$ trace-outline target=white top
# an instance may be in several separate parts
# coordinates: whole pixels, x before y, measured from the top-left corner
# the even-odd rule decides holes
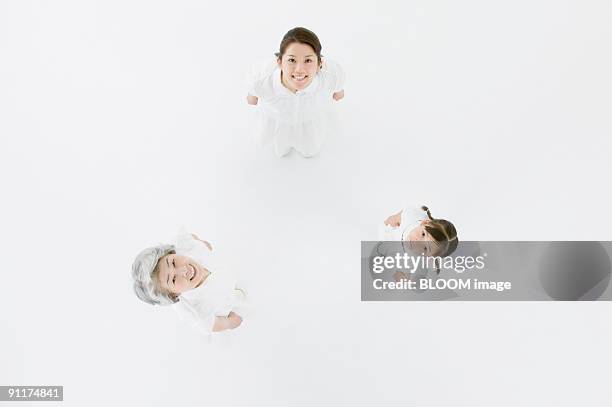
[[[402,210],[401,216],[400,225],[396,227],[390,226],[383,223],[383,227],[379,230],[379,239],[381,242],[376,249],[376,255],[388,256],[392,256],[399,251],[411,252],[404,244],[384,244],[384,242],[405,242],[408,238],[408,234],[424,220],[429,219],[427,212],[420,207],[408,206]],[[411,279],[417,280],[421,278],[428,278],[434,281],[439,277],[435,269],[427,267],[423,265],[413,272],[410,276]],[[412,256],[417,253],[411,253]]]
[[[260,131],[263,143],[272,142],[275,146],[278,155],[284,155],[293,147],[307,157],[315,155],[320,149],[327,135],[333,126],[328,116],[334,102],[333,93],[343,90],[345,77],[342,68],[335,62],[325,59],[321,68],[308,87],[295,93],[286,88],[281,81],[281,71],[276,61],[267,62],[262,68],[254,69],[249,78],[248,94],[258,97],[257,109],[263,116]]]
[[[196,239],[190,233],[182,233],[177,237],[176,253],[191,258],[208,270],[210,274],[199,287],[183,293],[179,296],[179,301],[172,306],[181,318],[197,330],[206,335],[211,335],[216,316],[226,317],[236,306],[242,302],[242,295],[236,288],[236,279],[234,275],[216,266],[211,250],[202,242]]]

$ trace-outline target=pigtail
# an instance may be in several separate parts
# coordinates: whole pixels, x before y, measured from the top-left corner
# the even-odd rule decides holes
[[[434,220],[434,219],[431,214],[429,208],[426,206],[421,206],[421,209],[426,212],[428,217],[430,220]]]
[[[431,222],[424,227],[434,239],[436,241],[444,244],[444,249],[441,253],[441,258],[449,255],[455,251],[458,245],[458,239],[456,230],[453,224],[446,220],[433,218],[429,209],[427,206],[421,206],[421,208],[427,215]]]

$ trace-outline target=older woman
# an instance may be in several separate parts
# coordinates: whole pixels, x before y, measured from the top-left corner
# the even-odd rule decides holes
[[[133,286],[137,297],[148,304],[157,305],[171,305],[183,319],[199,331],[207,335],[212,333],[237,328],[243,319],[233,310],[244,302],[244,293],[236,287],[235,277],[230,273],[220,270],[213,265],[212,248],[210,244],[191,234],[182,233],[178,236],[176,245],[161,245],[145,249],[136,258],[132,267]]]

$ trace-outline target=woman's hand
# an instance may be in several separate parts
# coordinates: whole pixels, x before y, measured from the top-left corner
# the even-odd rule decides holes
[[[333,93],[333,99],[336,101],[338,101],[344,98],[344,90],[341,90],[341,91]]]
[[[393,227],[399,227],[401,223],[401,217],[402,211],[401,211],[396,214],[390,216],[385,220],[384,224]]]
[[[242,317],[232,311],[226,317],[216,316],[215,321],[213,328],[213,332],[219,332],[230,329],[235,329],[240,325],[242,321]]]
[[[247,101],[249,105],[257,105],[258,101],[258,97],[250,95],[247,95]]]

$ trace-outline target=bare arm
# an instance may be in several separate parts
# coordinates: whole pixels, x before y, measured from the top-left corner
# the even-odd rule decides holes
[[[338,101],[344,98],[344,90],[341,90],[341,91],[333,93],[333,99],[336,101]]]
[[[250,95],[247,95],[247,100],[248,104],[253,105],[257,105],[258,101],[258,97]]]
[[[242,318],[237,314],[232,311],[227,317],[221,317],[217,316],[215,319],[215,322],[213,326],[213,332],[219,332],[238,327],[242,323]]]
[[[211,244],[208,242],[201,239],[196,235],[195,234],[191,234],[192,237],[197,240],[205,244],[211,252],[213,250]]]

